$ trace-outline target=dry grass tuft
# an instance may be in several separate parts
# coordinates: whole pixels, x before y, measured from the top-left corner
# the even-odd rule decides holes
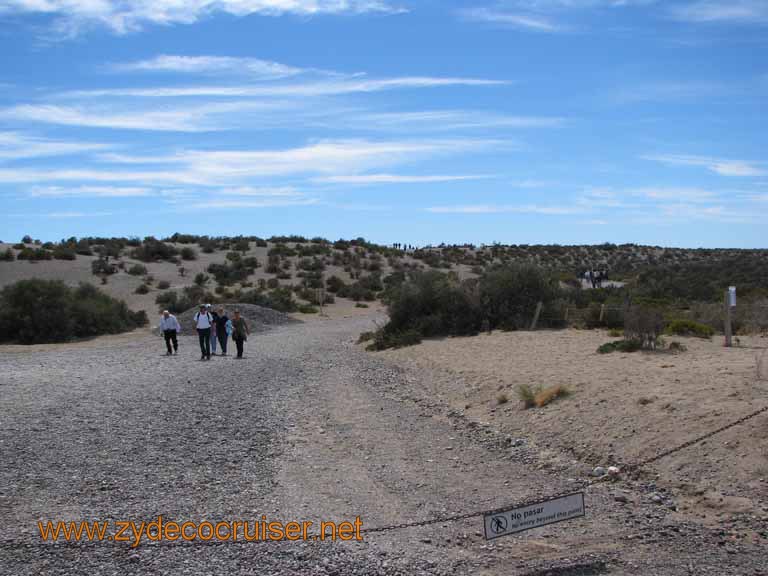
[[[506,404],[509,400],[509,399],[506,393],[502,393],[497,396],[496,401],[497,399],[497,404],[500,405]]]
[[[566,397],[571,394],[570,390],[566,387],[562,385],[551,386],[538,392],[535,396],[534,400],[537,407],[541,407],[545,406],[559,398]]]
[[[546,388],[539,387],[533,388],[529,385],[524,384],[517,387],[517,394],[526,409],[534,407],[544,407],[559,398],[570,396],[571,392],[566,386],[560,385],[553,386]]]

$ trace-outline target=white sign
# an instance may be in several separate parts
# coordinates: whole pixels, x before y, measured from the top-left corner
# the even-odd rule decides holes
[[[731,307],[735,307],[736,305],[736,287],[734,286],[730,286],[728,290],[729,302],[729,306]]]
[[[489,514],[484,517],[485,538],[488,540],[563,521],[585,516],[584,494],[580,492],[554,499],[530,504],[522,507],[507,511]]]

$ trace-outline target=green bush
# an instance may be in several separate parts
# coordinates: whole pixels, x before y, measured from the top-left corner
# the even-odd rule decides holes
[[[192,247],[186,246],[181,249],[180,254],[182,260],[191,261],[196,260],[198,256],[196,251]]]
[[[421,343],[422,337],[417,330],[407,330],[400,332],[389,332],[381,329],[374,332],[372,343],[365,348],[370,351],[378,351],[393,348],[400,348],[415,345]]]
[[[127,273],[136,276],[142,276],[147,274],[147,268],[140,264],[135,264],[128,268]]]
[[[31,279],[17,282],[4,288],[0,293],[0,340],[29,344],[66,341],[74,339],[129,331],[148,323],[146,313],[130,311],[124,302],[114,299],[90,284],[82,284],[73,290],[60,281]]]
[[[643,349],[655,349],[665,326],[665,322],[662,309],[652,306],[641,305],[639,306],[632,306],[627,309],[624,315],[624,331],[626,340],[635,340],[639,341]]]
[[[131,257],[144,262],[152,262],[165,260],[168,261],[174,261],[179,252],[173,245],[159,241],[153,238],[146,238],[143,243],[131,251]]]
[[[665,333],[670,335],[685,336],[692,336],[709,339],[714,335],[715,331],[711,326],[686,319],[678,319],[669,322],[665,330]]]
[[[53,249],[53,258],[60,260],[76,260],[76,253],[74,248],[70,246],[62,244],[58,244]]]
[[[14,261],[15,259],[14,251],[9,248],[7,248],[4,252],[0,253],[0,261]]]
[[[603,344],[598,348],[597,352],[602,354],[614,352],[616,351],[629,353],[641,350],[643,346],[641,341],[633,339],[625,339]]]
[[[17,254],[16,258],[19,260],[26,260],[32,262],[46,260],[51,260],[53,256],[52,252],[49,251],[42,248],[33,248],[25,247]]]
[[[91,266],[92,270],[92,274],[97,275],[109,275],[113,274],[117,272],[117,268],[113,265],[108,263],[106,260],[100,258],[92,261]]]

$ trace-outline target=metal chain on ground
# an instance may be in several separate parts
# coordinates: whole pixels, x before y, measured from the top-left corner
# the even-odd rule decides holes
[[[538,501],[524,501],[489,510],[477,510],[470,512],[427,520],[403,523],[372,528],[362,529],[360,533],[379,533],[402,529],[459,521],[477,517],[505,512],[526,505],[534,504]],[[692,446],[718,434],[739,425],[764,413],[768,412],[768,405],[707,433],[633,464],[625,466],[623,471],[634,471],[638,469],[684,449]],[[584,482],[578,487],[574,486],[567,491],[551,495],[547,499],[555,499],[596,484],[616,478],[610,475],[604,475]]]
[[[633,470],[655,462],[665,457],[701,442],[720,433],[743,423],[763,413],[768,412],[768,405],[738,419],[700,436],[683,443],[632,465],[627,466],[626,469]]]

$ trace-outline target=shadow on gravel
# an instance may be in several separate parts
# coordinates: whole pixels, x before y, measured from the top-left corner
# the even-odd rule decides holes
[[[604,561],[596,561],[567,565],[569,566],[551,567],[524,573],[520,576],[589,576],[603,574],[607,574],[610,570]]]

